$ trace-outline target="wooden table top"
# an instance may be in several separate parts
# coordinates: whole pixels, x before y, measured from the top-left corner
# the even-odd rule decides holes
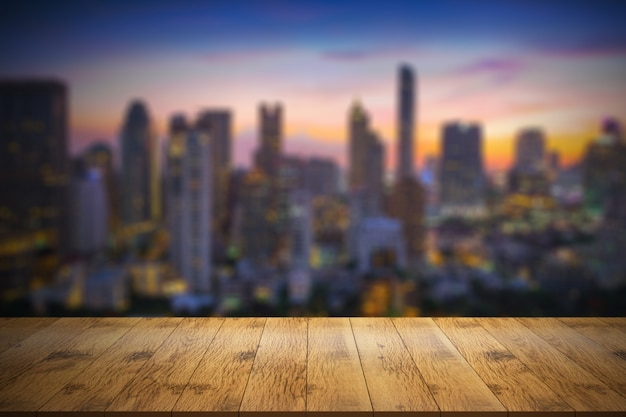
[[[359,415],[481,416],[533,415],[566,416],[626,415],[626,318],[613,318],[301,318],[0,318],[0,415],[140,416],[235,415]]]

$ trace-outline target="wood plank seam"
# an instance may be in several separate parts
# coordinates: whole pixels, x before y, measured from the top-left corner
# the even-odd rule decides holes
[[[242,392],[242,394],[238,410],[238,414],[241,410],[245,394],[247,390],[251,375],[252,375],[252,369],[254,369],[254,366],[256,359],[260,343],[263,337],[267,324],[267,317],[263,324],[263,329],[256,345],[256,349],[254,351],[254,359],[250,368],[250,372],[248,373],[248,377],[246,381],[246,383]],[[308,324],[307,327],[308,329]]]
[[[372,411],[372,416],[374,413],[374,405],[372,401],[372,397],[370,393],[370,388],[367,383],[367,379],[363,368],[363,363],[361,355],[358,344],[357,344],[351,319],[349,319],[350,327],[354,343],[357,350],[357,352],[359,359],[359,363],[361,370],[362,375],[363,373],[363,378],[365,382],[367,388],[369,400],[370,400],[370,404]]]
[[[433,319],[434,323],[444,336],[450,343],[452,346],[460,356],[468,365],[471,369],[485,386],[490,387],[485,380],[467,360],[462,353],[458,348],[452,341],[441,327],[437,322],[437,320]],[[509,416],[510,412],[502,402],[498,396],[494,394],[496,399],[502,406],[506,411]]]
[[[186,386],[188,385],[197,369],[209,350],[221,328],[227,320],[223,319],[214,334],[207,346],[200,359],[197,363],[193,370],[189,375],[189,377],[187,381]],[[172,416],[172,412],[175,408],[179,401],[182,396],[183,390],[181,390],[181,393],[176,400],[172,406],[172,410],[169,411]],[[163,339],[163,341],[157,350],[165,343],[169,336],[168,336]],[[171,331],[174,332],[175,328]]]
[[[420,370],[418,365],[410,351],[410,350],[406,344],[406,342],[400,333],[394,320],[391,320],[392,325],[393,325],[396,332],[399,336],[402,343],[404,347],[415,364],[419,375],[427,389],[429,393],[435,402],[439,410],[441,416],[441,407],[436,397],[432,391],[431,388],[422,374],[421,370]]]

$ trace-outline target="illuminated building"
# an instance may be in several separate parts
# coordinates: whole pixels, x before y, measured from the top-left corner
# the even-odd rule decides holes
[[[617,206],[621,207],[622,216],[626,217],[625,209],[626,204],[618,202],[626,192],[626,144],[620,140],[619,127],[615,122],[610,119],[604,123],[601,135],[587,147],[583,161],[583,177],[584,199],[585,205],[588,211],[598,216],[613,215]]]
[[[425,231],[423,222],[424,216],[425,196],[425,192],[422,185],[417,179],[409,177],[404,177],[395,182],[389,201],[389,213],[391,217],[398,219],[401,223],[403,236],[406,243],[406,249],[409,260],[414,261],[423,254],[424,249]]]
[[[184,154],[181,167],[181,205],[180,209],[182,232],[181,231],[182,260],[181,273],[187,284],[189,291],[193,293],[207,293],[211,291],[211,212],[212,178],[210,125],[200,118],[194,129],[186,137]]]
[[[309,296],[311,285],[310,259],[312,243],[312,227],[310,193],[305,190],[296,190],[291,193],[290,216],[290,244],[291,250],[289,280],[289,294],[291,302],[301,304],[307,301]]]
[[[182,273],[183,256],[182,233],[183,228],[182,223],[182,213],[183,177],[182,179],[183,168],[182,164],[186,151],[186,143],[188,132],[188,128],[186,120],[183,115],[175,115],[170,119],[169,134],[169,138],[166,147],[166,177],[165,186],[167,223],[170,234],[170,259],[172,264],[179,273]]]
[[[67,191],[69,183],[68,137],[68,94],[66,84],[55,80],[0,80],[0,292],[5,296],[17,297],[26,292],[33,278],[51,279],[60,254],[64,254],[69,248],[69,228]],[[49,267],[38,268],[40,261]]]
[[[106,191],[106,198],[108,206],[109,224],[111,228],[115,228],[119,224],[118,205],[118,191],[116,175],[113,166],[113,154],[110,144],[103,142],[98,142],[91,145],[86,151],[83,158],[87,169],[94,168],[99,170],[103,179]]]
[[[277,213],[266,208],[270,206],[271,194],[271,188],[269,179],[263,171],[254,168],[246,174],[242,182],[241,193],[237,210],[237,217],[235,222],[238,226],[239,232],[237,236],[243,257],[256,264],[266,264],[271,260],[277,239],[275,229],[273,225],[276,220]]]
[[[212,203],[212,229],[215,237],[219,239],[222,244],[226,244],[228,232],[229,218],[229,211],[228,198],[232,156],[232,126],[231,121],[232,119],[230,110],[206,110],[201,113],[200,118],[208,123],[211,131],[212,177],[213,184]]]
[[[397,149],[398,153],[397,160],[398,161],[396,178],[400,179],[413,176],[413,168],[414,148],[413,146],[415,101],[414,98],[415,82],[412,68],[407,65],[403,65],[399,68],[398,77],[398,138]]]
[[[109,205],[104,177],[98,168],[90,168],[72,180],[71,189],[71,240],[72,250],[80,254],[93,254],[105,248],[108,239]]]
[[[358,194],[357,199],[362,202],[362,211],[364,216],[371,216],[380,215],[382,208],[382,197],[384,189],[383,177],[384,173],[384,146],[376,133],[370,130],[369,123],[369,117],[360,103],[356,100],[349,112],[349,151],[348,184],[350,194]]]
[[[484,177],[482,155],[482,130],[478,124],[469,124],[453,122],[444,125],[442,139],[442,152],[440,172],[440,214],[446,216],[478,217],[486,215]]]
[[[120,139],[121,155],[121,201],[122,205],[121,214],[122,223],[126,226],[154,219],[158,213],[158,182],[156,186],[156,155],[155,138],[151,135],[150,120],[145,104],[140,101],[133,101],[129,106],[123,126]]]
[[[53,231],[62,245],[66,224],[64,214],[69,169],[67,127],[67,88],[62,82],[49,80],[27,80],[23,81],[0,81],[0,236],[22,234],[45,229]]]
[[[414,176],[413,167],[413,156],[414,108],[415,103],[414,94],[415,89],[413,71],[409,66],[403,65],[399,69],[398,90],[398,137],[397,141],[398,161],[396,178],[388,204],[388,211],[391,217],[398,219],[401,224],[403,237],[406,244],[406,251],[410,260],[414,261],[421,256],[423,249],[424,234],[423,225],[425,198],[425,192],[419,180]]]

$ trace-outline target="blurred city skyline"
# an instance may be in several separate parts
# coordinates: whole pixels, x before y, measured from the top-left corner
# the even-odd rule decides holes
[[[76,156],[97,140],[108,141],[117,151],[124,114],[131,99],[140,98],[148,105],[154,133],[163,144],[171,114],[181,112],[194,115],[207,108],[227,108],[233,113],[233,161],[236,166],[251,166],[251,156],[258,140],[258,106],[263,102],[281,102],[284,110],[285,151],[289,154],[331,157],[346,169],[348,116],[352,101],[360,98],[385,146],[392,150],[396,139],[395,68],[405,61],[417,70],[417,102],[414,162],[421,167],[425,156],[438,153],[442,127],[447,121],[460,120],[480,123],[484,130],[486,169],[506,170],[512,165],[515,137],[523,127],[538,127],[545,131],[548,149],[558,151],[565,166],[578,161],[597,131],[598,121],[612,115],[623,121],[626,98],[626,27],[619,21],[626,6],[616,1],[536,2],[415,2],[367,3],[277,2],[66,2],[63,8],[41,2],[3,6],[1,56],[8,57],[0,69],[0,77],[55,77],[69,84],[69,151]],[[394,171],[396,153],[387,151],[386,170]]]

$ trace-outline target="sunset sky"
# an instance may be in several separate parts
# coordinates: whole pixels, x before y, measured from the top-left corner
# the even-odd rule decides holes
[[[399,63],[410,63],[418,73],[418,96],[416,161],[421,165],[425,155],[438,152],[442,122],[456,119],[482,122],[486,141],[485,156],[491,170],[509,167],[515,133],[524,126],[540,126],[546,131],[549,148],[559,150],[566,164],[577,159],[605,116],[614,116],[626,122],[626,1],[613,0],[573,1],[494,0],[490,1],[332,1],[320,2],[266,1],[82,1],[0,3],[0,77],[42,76],[64,79],[70,88],[70,150],[75,154],[96,139],[104,139],[117,147],[120,128],[130,99],[141,98],[147,103],[156,133],[163,140],[171,114],[182,111],[192,118],[203,108],[230,108],[234,115],[235,165],[247,165],[257,141],[258,107],[262,101],[281,102],[285,110],[285,149],[291,154],[332,156],[343,165],[346,160],[348,107],[358,97],[370,113],[372,125],[387,143],[388,169],[395,167],[396,109],[396,74]]]

